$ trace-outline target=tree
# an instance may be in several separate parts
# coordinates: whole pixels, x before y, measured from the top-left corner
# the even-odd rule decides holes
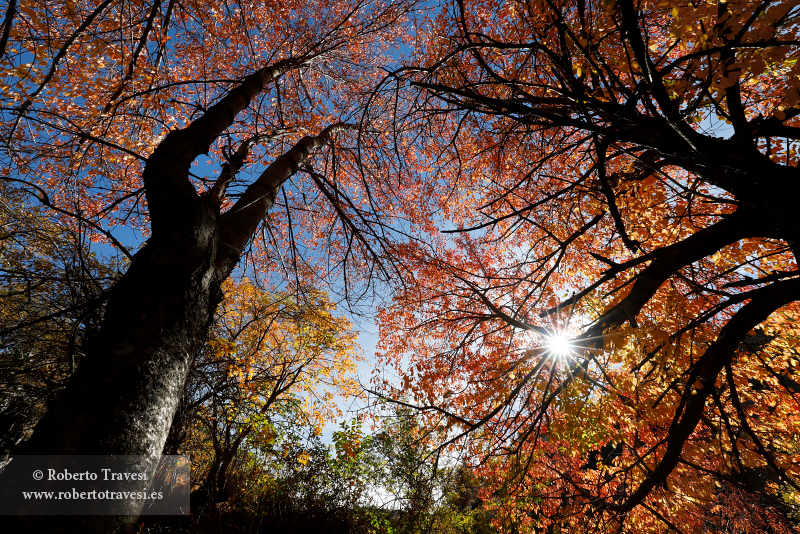
[[[494,488],[519,531],[566,532],[685,532],[720,528],[727,505],[735,501],[740,529],[784,531],[790,528],[780,514],[760,514],[761,506],[780,511],[779,492],[797,494],[798,308],[798,161],[800,83],[798,13],[795,2],[728,2],[536,0],[497,2],[458,0],[428,34],[417,64],[393,72],[383,87],[397,94],[399,147],[413,143],[431,181],[414,212],[421,220],[416,238],[396,247],[407,269],[393,303],[381,312],[384,362],[406,370],[402,394],[390,381],[376,384],[382,395],[398,399],[407,393],[448,445],[468,437],[468,450],[482,460],[484,476],[505,479]],[[607,447],[621,452],[598,469],[584,469],[592,454]]]
[[[235,491],[228,478],[235,462],[241,463],[260,450],[267,449],[277,439],[280,424],[307,428],[311,433],[320,434],[325,423],[334,419],[339,413],[334,402],[334,393],[347,398],[359,392],[352,376],[357,360],[355,336],[348,321],[334,316],[335,306],[319,291],[301,303],[289,293],[272,293],[256,288],[247,279],[234,283],[226,283],[226,295],[210,333],[210,338],[195,360],[187,385],[187,391],[177,412],[181,414],[179,422],[171,426],[170,435],[176,434],[176,449],[192,455],[197,487],[191,506],[227,501]]]
[[[331,264],[347,263],[365,250],[365,245],[345,235],[350,226],[325,234],[326,225],[335,225],[342,196],[329,187],[346,191],[360,185],[339,178],[338,169],[351,165],[347,152],[340,156],[323,148],[351,127],[338,121],[360,102],[359,89],[369,83],[382,52],[404,37],[396,28],[410,7],[402,2],[303,2],[284,4],[162,2],[142,3],[108,0],[102,2],[10,3],[4,20],[0,68],[3,76],[2,139],[3,179],[23,187],[54,214],[93,228],[93,238],[113,243],[130,258],[130,267],[109,292],[100,330],[62,395],[38,423],[31,437],[14,452],[21,454],[88,454],[157,456],[162,450],[193,359],[204,338],[222,294],[221,286],[251,246],[253,237],[285,182],[301,168],[312,178],[307,186],[296,188],[299,200],[283,199],[284,214],[266,225],[265,234],[286,245],[254,264],[262,270],[277,266],[287,251],[291,258],[303,242],[293,237],[306,225],[308,242],[332,242]],[[84,524],[61,522],[51,528],[111,532],[130,524],[142,503],[133,502],[125,510],[127,518],[96,518]],[[237,173],[260,142],[276,157],[251,183],[237,189]],[[228,156],[216,180],[196,178],[191,165],[199,155],[211,152]],[[109,228],[122,222],[150,234],[135,256],[127,251]],[[23,479],[12,463],[2,472],[3,481]],[[301,225],[291,225],[293,207],[300,208]],[[131,468],[151,473],[155,466],[147,461]],[[330,199],[331,205],[319,213],[308,210]],[[356,280],[369,273],[355,260]]]

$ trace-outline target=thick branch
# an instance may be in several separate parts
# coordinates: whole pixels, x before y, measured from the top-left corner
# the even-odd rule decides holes
[[[277,193],[284,182],[297,172],[300,166],[308,157],[311,151],[329,142],[333,134],[341,130],[354,127],[340,122],[328,127],[318,135],[304,137],[287,152],[280,156],[264,170],[258,179],[250,185],[232,208],[221,217],[219,225],[220,245],[225,249],[220,251],[217,260],[217,267],[222,275],[226,275],[234,266],[267,212],[272,206]]]
[[[208,194],[209,199],[213,206],[218,208],[222,203],[225,197],[227,188],[245,162],[251,147],[256,144],[277,139],[287,134],[289,130],[281,129],[275,131],[270,134],[253,136],[242,142],[237,150],[229,156],[228,160],[222,169],[219,176],[214,185]]]
[[[697,363],[695,372],[690,376],[683,394],[685,402],[683,411],[676,414],[667,437],[667,448],[660,462],[624,504],[620,507],[620,511],[626,512],[642,502],[655,486],[664,484],[668,476],[677,464],[685,442],[694,431],[702,416],[707,397],[716,390],[715,385],[718,376],[722,369],[731,362],[736,350],[750,331],[765,320],[779,308],[800,298],[800,280],[790,280],[776,283],[763,289],[728,322]],[[699,380],[704,386],[693,395],[690,394],[694,380]]]
[[[721,221],[701,230],[681,241],[660,250],[652,263],[636,276],[635,282],[629,294],[620,302],[600,317],[592,328],[580,337],[585,340],[596,339],[601,336],[604,326],[619,325],[627,321],[632,321],[646,303],[666,280],[680,269],[716,252],[728,245],[745,238],[762,236],[770,229],[762,227],[758,218],[749,210],[741,208],[732,214],[725,216]]]
[[[196,190],[187,177],[191,163],[200,154],[207,153],[211,145],[232,123],[237,114],[246,108],[268,83],[276,79],[288,70],[303,65],[307,60],[303,58],[290,58],[265,68],[246,77],[240,85],[232,90],[201,117],[183,129],[171,132],[159,145],[148,159],[143,174],[151,220],[153,236],[157,237],[164,232],[173,231],[185,235],[186,229],[185,210],[199,200]]]
[[[10,0],[3,23],[3,32],[0,38],[0,58],[4,57],[14,18],[17,12],[16,5],[16,0]]]
[[[660,74],[649,57],[646,45],[643,39],[637,14],[633,0],[622,0],[618,2],[622,16],[622,24],[624,35],[630,44],[636,60],[644,74],[648,86],[653,97],[658,104],[671,127],[680,135],[694,152],[696,147],[693,141],[698,135],[686,123],[681,117],[677,107],[671,100],[662,81]]]
[[[735,50],[726,46],[720,53],[720,61],[723,71],[721,75],[725,78],[731,77],[735,78],[725,89],[725,100],[727,105],[729,117],[737,133],[743,132],[748,123],[742,101],[740,81],[741,68],[733,68],[736,57]],[[730,17],[727,2],[720,2],[718,6],[718,21],[716,25],[717,32],[723,43],[727,44],[731,41],[729,37],[731,30],[728,24]]]

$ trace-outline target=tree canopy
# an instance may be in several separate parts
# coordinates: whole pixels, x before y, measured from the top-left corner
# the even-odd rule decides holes
[[[471,435],[470,449],[492,477],[510,473],[504,488],[517,524],[541,528],[684,532],[719,527],[727,512],[708,505],[736,498],[738,521],[756,530],[765,528],[757,500],[746,506],[739,492],[759,489],[775,495],[797,491],[797,311],[798,286],[796,197],[799,82],[797,8],[790,2],[457,2],[430,35],[429,52],[391,79],[399,94],[414,95],[402,122],[437,177],[426,205],[442,232],[440,241],[422,238],[404,247],[407,283],[380,315],[386,363],[412,362],[404,384],[449,442]],[[587,460],[610,444],[617,451],[602,470],[586,468]]]
[[[800,135],[800,10],[789,0],[457,0],[452,3],[397,1],[195,2],[180,0],[10,1],[0,35],[0,180],[16,208],[3,208],[3,258],[10,314],[2,315],[4,357],[33,326],[46,324],[67,353],[54,359],[32,350],[20,367],[56,366],[67,387],[20,449],[34,454],[151,454],[161,452],[191,369],[222,352],[232,358],[224,381],[212,373],[209,392],[239,372],[246,380],[216,396],[234,409],[209,427],[211,441],[226,433],[228,443],[259,430],[238,417],[263,411],[265,388],[283,388],[271,373],[282,368],[288,381],[310,356],[331,350],[341,359],[311,371],[317,381],[351,358],[342,325],[318,320],[334,293],[356,305],[377,298],[381,343],[372,394],[410,409],[425,440],[438,440],[435,456],[459,450],[495,527],[507,532],[790,532],[800,493],[798,449],[800,197],[797,193]],[[117,249],[127,272],[121,277],[82,259],[78,277],[62,276],[75,300],[57,304],[30,285],[58,292],[53,263],[33,261],[71,239],[70,258],[81,258],[86,239]],[[234,310],[221,297],[250,287],[250,281],[276,290]],[[265,339],[292,344],[291,359],[250,358]],[[140,232],[148,241],[125,246],[124,228]],[[86,356],[75,359],[78,333],[87,332]],[[47,246],[33,229],[62,232]],[[274,319],[293,315],[306,326]],[[261,369],[271,379],[252,382]]]

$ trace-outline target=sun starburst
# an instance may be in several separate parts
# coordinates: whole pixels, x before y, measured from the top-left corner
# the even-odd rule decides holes
[[[570,339],[562,333],[557,332],[545,338],[545,345],[547,352],[548,352],[557,357],[564,357],[570,354],[574,349]]]

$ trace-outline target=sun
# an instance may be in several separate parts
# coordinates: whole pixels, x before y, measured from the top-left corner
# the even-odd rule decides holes
[[[545,338],[545,345],[548,352],[558,357],[564,357],[570,354],[575,349],[569,338],[560,333],[556,333]]]

